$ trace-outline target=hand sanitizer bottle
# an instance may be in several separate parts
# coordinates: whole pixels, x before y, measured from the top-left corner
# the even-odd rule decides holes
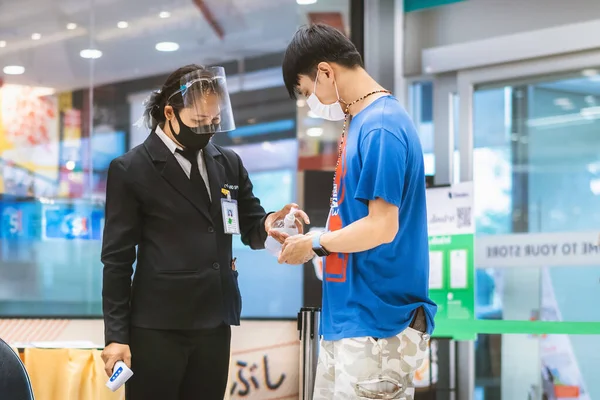
[[[296,225],[296,218],[295,214],[298,209],[292,208],[288,214],[281,220],[276,221],[272,229],[280,231],[292,236],[299,234],[298,229]],[[265,249],[268,251],[274,256],[278,257],[282,247],[280,243],[277,240],[270,236],[268,236],[265,242]]]

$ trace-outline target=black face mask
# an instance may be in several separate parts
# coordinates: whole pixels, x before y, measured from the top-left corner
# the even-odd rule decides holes
[[[208,133],[196,133],[191,128],[184,124],[180,118],[178,110],[174,110],[175,116],[179,124],[180,131],[176,135],[170,120],[169,121],[169,126],[177,141],[188,150],[198,151],[205,148],[216,131],[216,127],[212,124],[203,128],[202,131]]]

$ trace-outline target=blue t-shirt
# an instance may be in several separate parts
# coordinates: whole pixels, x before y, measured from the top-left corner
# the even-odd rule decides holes
[[[323,296],[321,330],[325,340],[339,340],[345,338],[370,336],[378,338],[394,337],[408,327],[417,308],[422,306],[426,312],[429,334],[433,331],[436,306],[428,297],[429,257],[423,153],[416,130],[409,116],[393,96],[384,96],[374,101],[352,119],[346,137],[341,160],[337,169],[333,193],[333,202],[328,221],[328,231],[338,230],[368,216],[368,202],[380,198],[399,208],[399,231],[392,242],[364,252],[348,254],[332,254],[325,259],[323,271]]]

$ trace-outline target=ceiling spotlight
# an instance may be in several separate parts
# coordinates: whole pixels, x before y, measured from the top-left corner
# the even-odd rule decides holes
[[[3,68],[3,72],[8,75],[20,75],[24,73],[25,72],[25,68],[23,66],[19,66],[13,65],[15,66],[7,66]]]
[[[80,52],[80,56],[83,58],[88,59],[97,59],[101,57],[103,53],[99,50],[95,49],[85,49]]]
[[[172,42],[161,42],[156,44],[155,48],[157,51],[166,52],[170,52],[177,51],[179,48],[179,44]]]
[[[42,35],[38,33],[33,33],[31,37],[32,40],[37,40],[41,39]]]
[[[7,42],[3,40],[1,40],[0,43],[0,48],[3,48],[7,46]]]
[[[318,1],[316,0],[296,0],[298,5],[307,5],[314,4]]]
[[[318,127],[314,127],[306,130],[306,132],[307,136],[312,137],[319,137],[323,135],[323,128]]]
[[[171,13],[166,11],[163,11],[159,13],[159,18],[166,19],[164,18],[169,18],[171,15]]]
[[[77,28],[77,24],[73,23],[68,23],[66,27],[69,30],[75,30]]]
[[[74,161],[70,160],[66,162],[65,166],[69,171],[73,171],[76,165],[76,163]]]
[[[119,23],[118,21],[117,27],[120,29],[124,29],[128,28],[129,25],[128,22],[124,21],[120,21]]]

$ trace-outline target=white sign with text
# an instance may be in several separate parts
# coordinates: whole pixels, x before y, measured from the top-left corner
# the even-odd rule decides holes
[[[504,235],[476,236],[475,241],[475,263],[477,268],[512,267],[595,266],[600,266],[600,249],[598,232],[562,232],[558,233],[535,233]]]
[[[475,229],[473,211],[473,182],[464,182],[445,187],[433,188],[427,189],[427,209],[428,231],[429,236],[450,235],[473,234]]]

